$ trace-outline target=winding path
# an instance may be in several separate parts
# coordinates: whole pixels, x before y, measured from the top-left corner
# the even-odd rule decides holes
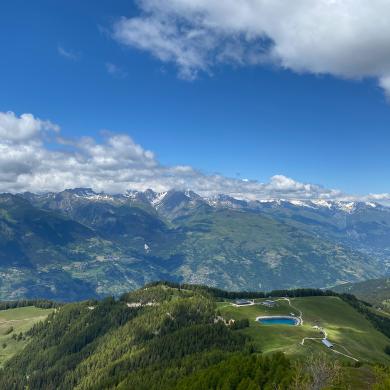
[[[323,337],[318,338],[308,337],[304,337],[300,343],[303,347],[306,340],[320,340],[322,343],[322,340],[328,340],[328,335],[325,329],[317,326],[316,329],[321,330],[319,331],[323,333]],[[347,348],[339,344],[334,344],[339,346],[345,350],[349,355],[334,349],[335,348],[327,348],[334,353],[339,354],[346,357],[351,359],[357,362],[359,362],[359,360],[351,355]],[[292,305],[289,298],[283,298],[282,300],[284,299],[288,301],[291,307],[298,311],[300,315],[301,324],[303,324],[303,312]]]
[[[287,297],[283,297],[283,298],[276,299],[275,301],[287,301],[290,307],[299,313],[298,317],[296,318],[299,318],[299,326],[302,326],[304,321],[303,320],[303,312],[299,309],[291,304],[291,299]],[[322,340],[327,340],[328,335],[325,329],[321,327],[316,327],[323,333],[323,337],[313,338],[315,337],[304,337],[300,343],[303,347],[304,345],[306,340],[313,340],[318,341],[319,339],[322,343]],[[346,354],[337,350],[333,348],[327,348],[332,352],[343,356],[353,360],[357,362],[359,362],[359,360],[351,355],[347,348],[339,344],[335,344],[344,349],[348,354]],[[253,301],[251,305],[258,304]],[[239,305],[234,305],[237,306]]]
[[[298,319],[299,317],[299,324],[297,325],[303,325],[303,314],[301,310],[291,304],[291,302],[290,298],[286,297],[278,299],[274,300],[276,301],[283,301],[283,300],[287,301],[290,307],[298,312],[299,314]]]

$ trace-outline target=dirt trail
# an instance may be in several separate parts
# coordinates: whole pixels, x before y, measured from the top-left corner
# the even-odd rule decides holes
[[[283,301],[283,300],[287,301],[290,307],[299,313],[298,317],[299,319],[300,320],[298,325],[303,325],[303,312],[299,309],[292,305],[291,302],[290,298],[285,297],[275,300],[276,301]]]
[[[323,337],[318,338],[310,337],[304,337],[300,343],[303,347],[306,340],[320,340],[321,342],[324,340],[328,340],[328,335],[325,329],[321,327],[316,327],[319,331],[323,333]],[[353,357],[351,353],[349,352],[347,348],[339,344],[337,344],[337,345],[345,350],[348,354],[346,354],[333,348],[327,348],[334,353],[339,354],[343,356],[353,360],[357,362],[359,362],[358,358]],[[303,312],[296,308],[294,308],[300,312],[301,325],[302,323],[303,325]],[[289,301],[291,307],[293,307],[290,302],[290,298],[283,298]]]

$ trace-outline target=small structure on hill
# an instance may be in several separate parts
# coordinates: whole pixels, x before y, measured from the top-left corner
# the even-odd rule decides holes
[[[276,302],[272,300],[267,300],[260,303],[263,304],[261,305],[272,308],[273,307],[276,305]]]
[[[328,339],[324,338],[323,340],[322,338],[322,342],[326,347],[330,348],[333,348],[333,345]]]
[[[235,301],[235,305],[240,306],[248,305],[252,305],[254,302],[250,300],[242,299],[236,299]]]

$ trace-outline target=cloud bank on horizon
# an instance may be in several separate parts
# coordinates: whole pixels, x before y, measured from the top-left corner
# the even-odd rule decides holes
[[[18,192],[29,191],[33,192],[56,191],[78,187],[90,187],[99,192],[114,193],[123,193],[128,190],[144,190],[151,188],[156,191],[165,191],[171,189],[190,189],[204,196],[222,193],[238,198],[249,199],[331,199],[376,201],[385,203],[390,201],[390,194],[372,194],[358,197],[344,194],[338,190],[328,189],[319,185],[302,183],[282,175],[274,175],[267,184],[254,180],[243,180],[216,175],[205,174],[187,165],[164,166],[156,158],[154,153],[137,144],[127,135],[106,133],[104,140],[100,143],[88,136],[73,140],[61,137],[59,126],[48,120],[42,120],[31,114],[23,114],[19,116],[12,112],[0,112],[0,192]]]
[[[390,40],[390,24],[387,19],[390,12],[390,1],[384,0],[235,0],[138,0],[140,15],[131,18],[124,17],[113,24],[113,37],[120,43],[146,51],[163,62],[176,64],[180,77],[193,80],[201,72],[211,72],[214,66],[226,63],[242,66],[249,65],[270,64],[299,73],[326,74],[349,79],[374,78],[390,98],[390,53],[388,44]]]

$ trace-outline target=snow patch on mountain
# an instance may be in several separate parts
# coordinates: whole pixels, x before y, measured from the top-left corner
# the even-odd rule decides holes
[[[28,198],[32,196],[38,197],[41,199],[53,199],[57,198],[63,194],[66,198],[70,196],[75,198],[98,202],[109,202],[121,204],[129,201],[143,203],[147,204],[158,210],[162,207],[168,207],[171,209],[188,205],[185,207],[195,207],[203,203],[215,208],[221,208],[255,210],[261,210],[265,208],[274,208],[293,207],[322,210],[328,210],[331,212],[339,212],[351,214],[360,210],[369,208],[374,209],[378,209],[390,212],[390,208],[373,202],[364,202],[323,199],[308,200],[302,199],[261,199],[249,201],[235,198],[225,194],[220,194],[208,197],[203,197],[190,190],[182,191],[172,190],[164,192],[155,192],[151,189],[144,191],[129,190],[123,194],[110,195],[103,192],[97,193],[89,188],[77,188],[66,190],[60,193],[49,193],[37,195],[26,193],[23,195]]]
[[[292,200],[288,202],[295,206],[301,207],[314,208],[315,208],[310,202],[299,200]]]
[[[159,193],[156,193],[154,198],[152,199],[151,204],[156,207],[158,207],[164,199],[168,193],[169,192],[163,192]]]

